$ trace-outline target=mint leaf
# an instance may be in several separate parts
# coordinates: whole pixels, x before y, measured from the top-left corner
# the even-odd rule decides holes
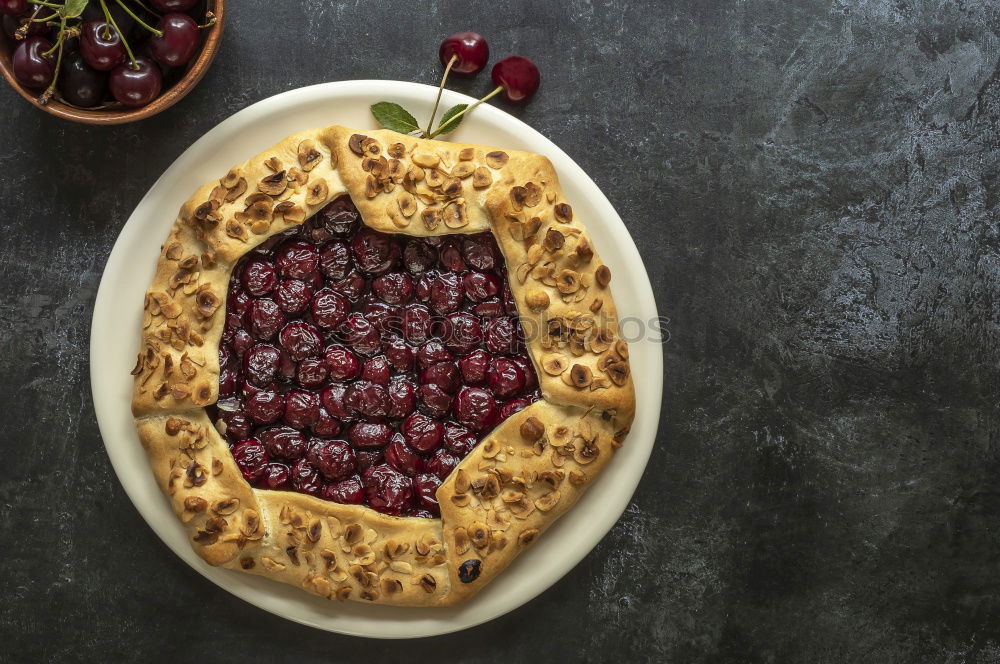
[[[465,116],[459,117],[449,124],[449,120],[466,109],[469,104],[459,104],[449,109],[443,114],[441,122],[434,134],[447,134],[455,130],[461,123]]]
[[[65,5],[61,8],[59,13],[66,18],[74,18],[78,17],[82,14],[88,3],[88,0],[66,0]]]
[[[400,105],[395,103],[382,101],[370,106],[370,110],[377,121],[384,127],[403,134],[408,134],[419,129],[416,119]]]

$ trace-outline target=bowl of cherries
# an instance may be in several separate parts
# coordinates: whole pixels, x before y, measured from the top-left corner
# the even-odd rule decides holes
[[[88,124],[119,124],[147,118],[175,104],[200,81],[216,53],[222,33],[225,0],[0,0],[0,71],[11,86],[29,102],[53,115]]]

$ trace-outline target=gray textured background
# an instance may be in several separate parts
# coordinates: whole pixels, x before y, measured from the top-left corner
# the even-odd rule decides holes
[[[1000,660],[1000,413],[997,408],[1000,287],[1000,156],[1000,15],[995,2],[707,2],[272,2],[237,0],[219,57],[203,83],[182,103],[152,120],[121,128],[86,128],[44,116],[1,87],[0,208],[7,243],[0,256],[0,366],[4,414],[0,484],[0,658],[9,661],[233,660],[270,661],[542,661],[578,660],[720,662],[991,662]],[[111,471],[98,432],[89,395],[87,350],[90,310],[104,263],[123,221],[153,180],[197,137],[233,112],[288,88],[330,80],[379,77],[434,82],[437,44],[450,31],[472,28],[488,35],[495,54],[528,53],[544,72],[541,93],[518,115],[558,143],[594,177],[626,220],[647,264],[661,311],[670,316],[665,406],[658,445],[632,505],[613,531],[567,578],[517,612],[466,633],[409,643],[375,643],[313,631],[271,616],[213,587],[171,554],[137,515]],[[474,93],[487,87],[481,79],[458,88]]]

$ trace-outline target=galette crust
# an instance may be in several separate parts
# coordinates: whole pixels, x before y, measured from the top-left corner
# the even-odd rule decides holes
[[[630,366],[609,284],[611,276],[565,197],[551,163],[541,155],[484,146],[418,139],[385,130],[359,131],[334,126],[296,133],[200,188],[182,207],[161,252],[154,279],[145,297],[142,342],[135,369],[132,409],[157,482],[188,532],[194,550],[210,564],[265,576],[328,598],[399,605],[442,606],[460,603],[486,585],[579,499],[627,436],[636,405]],[[493,232],[506,259],[510,282],[543,398],[508,418],[487,435],[437,489],[441,519],[386,516],[364,506],[342,505],[292,492],[254,490],[243,478],[223,439],[204,408],[218,400],[218,347],[224,325],[226,292],[234,263],[270,236],[297,226],[336,197],[349,193],[365,225],[380,231],[416,235]]]

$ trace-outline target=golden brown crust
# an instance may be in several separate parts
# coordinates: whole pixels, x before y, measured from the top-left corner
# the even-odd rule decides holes
[[[207,562],[266,576],[326,597],[402,605],[451,605],[462,601],[488,583],[577,500],[626,437],[636,406],[626,343],[621,339],[617,314],[609,289],[610,273],[590,243],[582,220],[575,218],[549,161],[539,155],[482,146],[421,140],[384,130],[362,132],[335,126],[295,134],[202,187],[182,208],[161,253],[153,282],[146,296],[141,351],[137,362],[132,409],[157,480],[188,532],[194,548]],[[224,324],[226,287],[235,262],[258,243],[300,223],[344,192],[350,195],[367,226],[386,232],[426,235],[493,231],[507,261],[509,279],[544,399],[511,416],[488,435],[437,490],[442,519],[391,518],[366,507],[341,505],[296,493],[254,490],[247,484],[203,407],[217,401],[219,340]]]

